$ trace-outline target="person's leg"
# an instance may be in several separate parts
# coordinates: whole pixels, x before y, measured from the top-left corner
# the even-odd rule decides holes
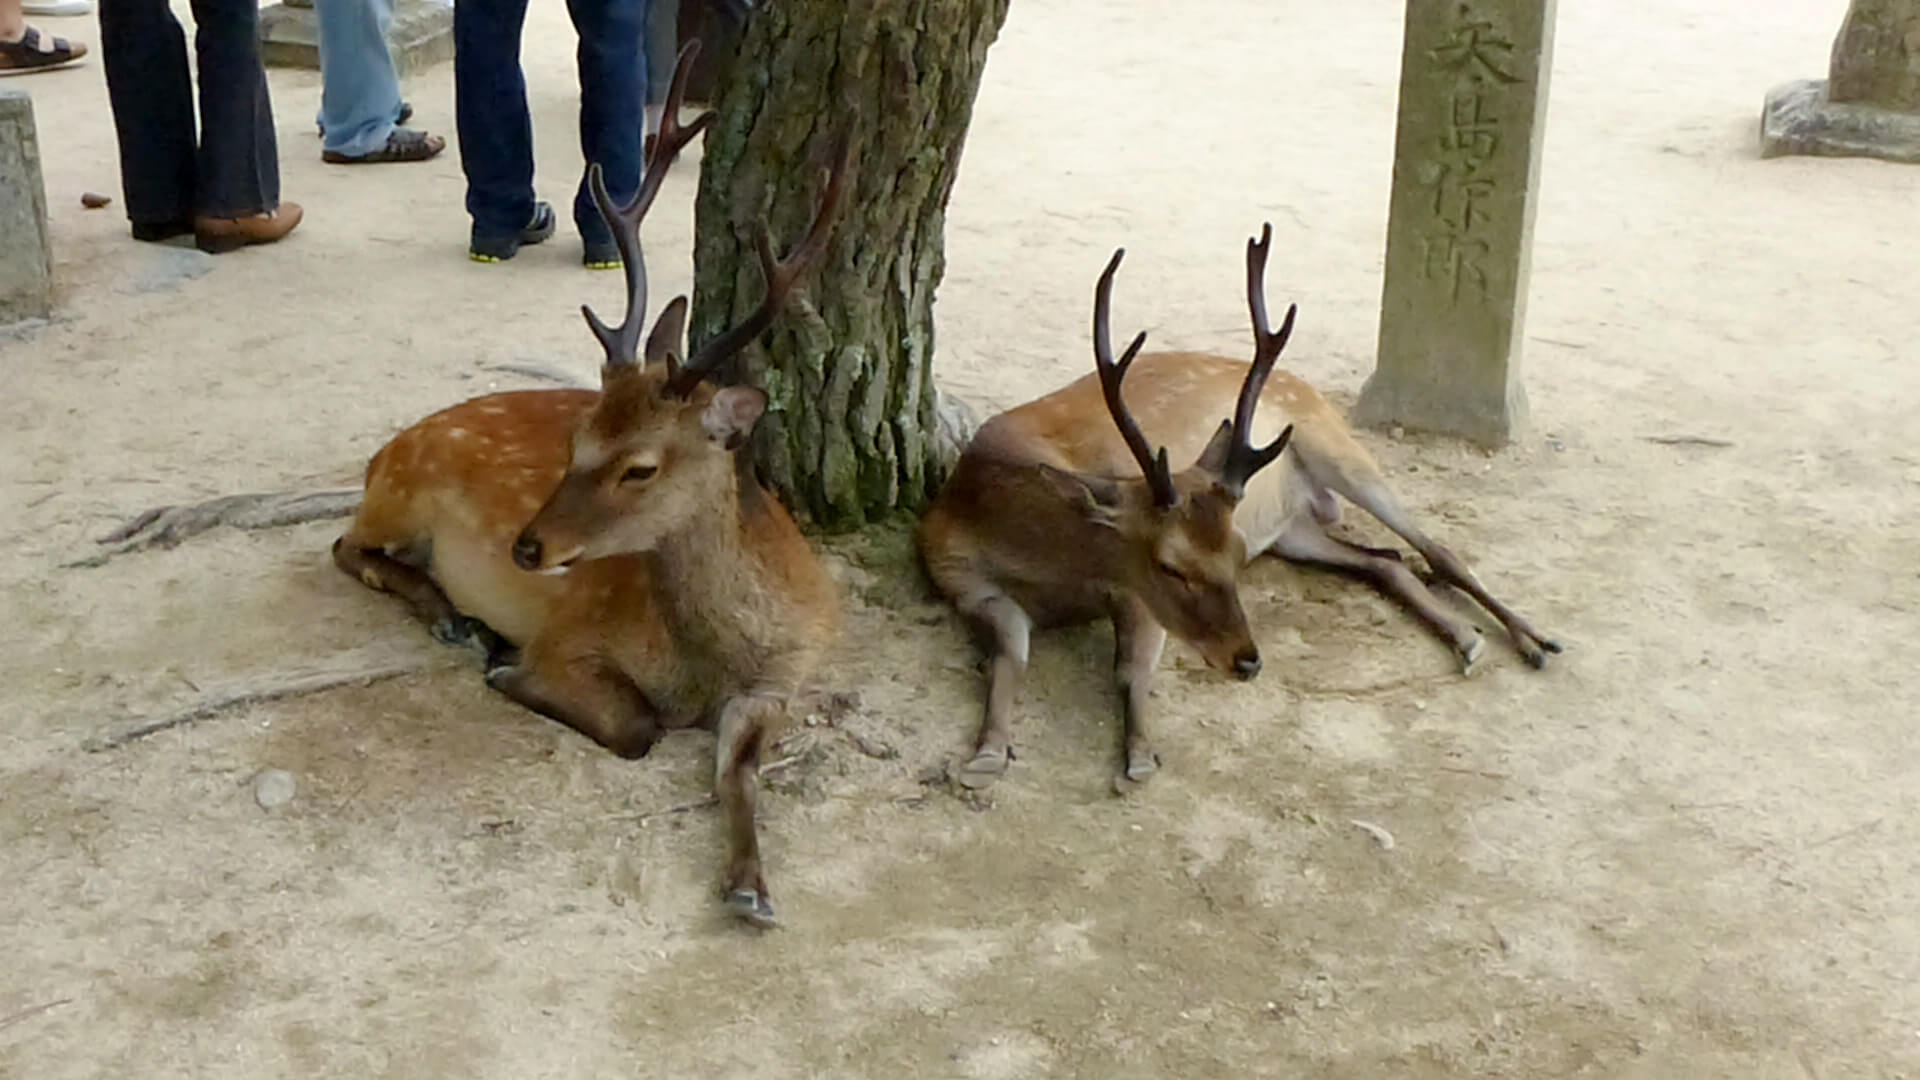
[[[646,56],[644,46],[647,0],[568,0],[568,7],[579,37],[577,56],[581,89],[580,138],[586,165],[600,164],[609,194],[623,204],[638,192],[642,169],[642,149],[645,132]],[[586,245],[587,262],[595,266],[619,266],[608,224],[600,217],[584,173],[576,193],[572,215]]]
[[[649,0],[647,7],[645,45],[647,97],[646,118],[647,141],[643,145],[643,157],[650,154],[652,135],[658,131],[665,102],[676,67],[679,44],[679,18],[680,0]]]
[[[194,102],[183,31],[164,0],[104,0],[99,14],[102,54],[110,106],[116,130],[126,211],[137,239],[158,240],[190,231],[197,200]]]
[[[402,102],[397,76],[386,42],[392,15],[392,0],[316,0],[320,65],[323,79],[321,122],[325,130],[324,150],[357,157],[382,149],[393,130]]]
[[[647,99],[648,105],[656,108],[664,103],[673,75],[678,53],[678,21],[680,0],[648,0],[645,24],[645,48]]]
[[[323,92],[322,110],[319,121],[323,136],[323,161],[340,164],[421,161],[435,157],[446,145],[440,136],[401,127],[406,110],[386,37],[392,18],[392,0],[317,0]]]
[[[519,53],[527,0],[457,0],[454,16],[456,115],[463,171],[467,180],[466,207],[473,221],[471,255],[485,260],[510,258],[520,243],[536,242],[533,226],[541,224],[533,187],[534,168],[532,132]],[[545,213],[548,234],[551,230],[551,208]]]
[[[299,224],[303,215],[300,205],[280,200],[277,147],[267,83],[257,41],[257,0],[192,0],[196,24],[196,48],[201,130],[197,167],[198,195],[194,225],[197,245],[204,251],[217,253],[280,240]]]
[[[255,0],[191,0],[196,23],[195,43],[198,66],[201,133],[198,163],[200,214],[215,218],[240,218],[276,210],[280,201],[277,147],[268,88],[257,44],[257,5]]]

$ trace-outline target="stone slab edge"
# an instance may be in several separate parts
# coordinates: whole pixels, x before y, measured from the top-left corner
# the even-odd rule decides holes
[[[1920,116],[1868,105],[1831,102],[1826,79],[1805,79],[1781,85],[1767,94],[1760,125],[1760,157],[1767,158],[1795,155],[1872,158],[1920,165]]]
[[[389,34],[389,46],[398,72],[403,78],[453,58],[452,6],[433,0],[398,0]],[[317,14],[311,7],[293,0],[263,7],[259,16],[259,35],[263,63],[267,66],[319,70]]]

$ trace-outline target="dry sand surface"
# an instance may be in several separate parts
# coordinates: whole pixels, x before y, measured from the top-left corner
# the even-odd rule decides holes
[[[1840,0],[1562,1],[1528,332],[1534,431],[1491,457],[1444,441],[1364,434],[1411,505],[1504,596],[1570,645],[1548,672],[1528,671],[1493,637],[1483,671],[1463,680],[1440,644],[1364,585],[1263,560],[1245,587],[1268,668],[1253,684],[1229,684],[1172,648],[1155,695],[1167,767],[1131,799],[1109,794],[1117,747],[1105,628],[1043,635],[1018,715],[1023,757],[981,803],[920,781],[966,751],[982,690],[968,639],[914,579],[836,549],[850,613],[826,683],[859,700],[830,724],[798,728],[762,807],[771,883],[788,927],[760,936],[724,921],[714,902],[721,836],[712,810],[638,817],[703,795],[711,737],[682,733],[630,764],[486,691],[472,656],[436,645],[398,606],[336,573],[325,556],[338,524],[218,533],[88,570],[59,567],[136,509],[236,491],[353,485],[366,458],[399,427],[466,395],[534,382],[487,366],[537,361],[590,377],[597,354],[574,306],[616,301],[619,278],[582,272],[571,236],[498,268],[467,263],[458,160],[359,171],[320,164],[312,73],[273,73],[287,193],[309,220],[286,244],[217,258],[129,241],[118,209],[83,211],[82,190],[118,191],[100,64],[32,79],[52,207],[61,317],[0,340],[0,582],[8,599],[0,740],[0,1074],[30,1080],[88,1077],[1412,1077],[1883,1078],[1920,1076],[1920,663],[1920,451],[1914,446],[1920,169],[1857,161],[1755,159],[1757,109],[1770,84],[1824,71]],[[1010,405],[1084,372],[1090,286],[1113,245],[1129,246],[1115,317],[1164,346],[1246,351],[1240,245],[1266,219],[1277,228],[1271,292],[1303,308],[1288,364],[1347,405],[1370,366],[1378,304],[1401,14],[1397,2],[1017,0],[990,62],[951,215],[938,372],[982,411]],[[387,682],[231,711],[109,752],[86,740],[259,675],[341,663],[344,656],[431,667]],[[576,168],[571,31],[559,4],[537,4],[526,45],[546,197],[565,200]],[[695,170],[679,170],[648,233],[659,297],[685,288]],[[408,87],[424,125],[451,133],[451,70],[435,67]],[[293,800],[264,811],[253,780],[268,768],[293,775]],[[89,22],[46,19],[49,29],[94,40]]]

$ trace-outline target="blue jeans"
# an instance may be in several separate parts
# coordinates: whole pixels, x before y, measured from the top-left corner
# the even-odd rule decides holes
[[[319,49],[323,86],[318,122],[324,133],[324,150],[360,157],[382,148],[395,127],[403,101],[386,37],[392,18],[392,0],[315,0],[319,31]]]
[[[456,0],[454,21],[456,114],[462,166],[468,183],[466,203],[476,237],[513,237],[530,223],[535,208],[533,140],[519,53],[528,0]],[[647,0],[568,0],[568,9],[579,39],[576,57],[581,97],[579,136],[585,162],[600,164],[610,195],[623,203],[638,193],[645,123],[646,61],[644,46]],[[574,198],[573,219],[583,238],[592,243],[610,242],[611,234],[594,205],[583,172]]]

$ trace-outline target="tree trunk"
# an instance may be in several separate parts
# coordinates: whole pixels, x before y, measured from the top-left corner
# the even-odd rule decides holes
[[[1006,14],[1008,0],[767,0],[756,8],[716,104],[717,120],[707,136],[696,212],[695,279],[691,336],[696,347],[757,307],[764,286],[752,250],[753,225],[764,218],[780,252],[796,244],[814,213],[835,136],[851,126],[853,163],[848,195],[826,254],[761,344],[743,354],[722,378],[765,388],[771,407],[756,429],[753,452],[762,476],[797,510],[824,528],[842,529],[922,505],[937,487],[958,448],[941,436],[942,420],[931,375],[934,294],[944,271],[944,213],[988,50]]]

